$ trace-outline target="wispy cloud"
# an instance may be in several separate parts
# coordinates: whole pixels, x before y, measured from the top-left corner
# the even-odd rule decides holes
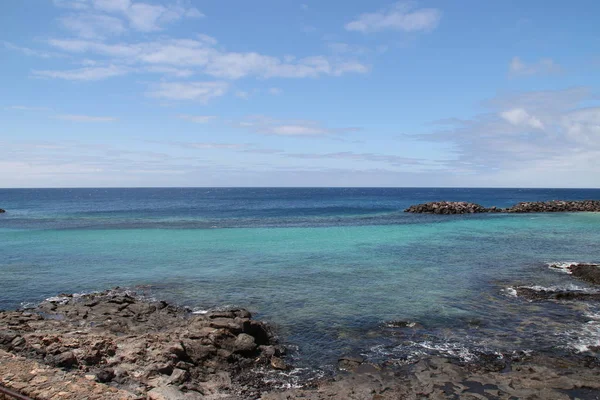
[[[121,76],[129,73],[132,69],[122,66],[111,65],[106,67],[89,67],[63,71],[57,70],[36,70],[32,71],[33,76],[47,78],[52,78],[79,81],[91,81],[100,80],[112,77]]]
[[[416,8],[413,2],[398,2],[391,6],[372,13],[364,13],[354,20],[345,25],[346,30],[367,33],[391,30],[409,32],[428,32],[434,30],[438,25],[441,19],[442,14],[440,10],[433,8]]]
[[[229,88],[229,84],[226,82],[214,81],[216,82],[165,82],[154,85],[152,89],[147,94],[151,97],[160,98],[170,100],[196,100],[205,103],[214,98],[224,96]]]
[[[119,120],[114,117],[102,117],[98,116],[80,115],[70,115],[57,115],[55,118],[62,120],[76,122],[113,122]]]
[[[527,63],[523,61],[518,57],[513,57],[509,65],[509,74],[512,76],[520,76],[543,75],[560,73],[564,70],[550,58],[544,58],[532,63]]]
[[[358,131],[361,129],[356,127],[336,128],[329,128],[322,126],[318,121],[304,120],[294,120],[282,121],[263,116],[254,116],[244,121],[240,122],[238,126],[243,128],[250,129],[258,133],[271,135],[286,136],[313,137],[317,136],[332,135]]]
[[[50,111],[51,109],[52,108],[44,107],[37,107],[17,105],[13,105],[15,106],[10,106],[3,108],[6,110],[28,111]]]
[[[0,43],[2,43],[6,49],[19,52],[27,56],[37,57],[44,58],[50,58],[61,57],[61,55],[57,53],[38,50],[16,45],[10,42],[4,41]]]
[[[185,18],[197,18],[205,16],[198,9],[188,6],[183,1],[169,2],[163,5],[129,0],[53,0],[56,6],[73,10],[73,13],[61,19],[62,25],[83,37],[101,37],[107,35],[121,34],[126,31],[125,20],[131,29],[142,32],[161,31],[165,25]]]
[[[188,115],[178,115],[177,118],[185,120],[196,123],[205,124],[210,122],[216,119],[218,117],[214,116],[208,116]]]
[[[119,35],[126,32],[126,28],[122,20],[118,18],[106,15],[92,14],[70,14],[59,19],[63,27],[83,38],[90,38],[94,39],[114,35]]]
[[[198,72],[222,79],[234,80],[250,76],[265,78],[316,78],[320,76],[340,76],[350,73],[358,73],[363,74],[369,72],[369,66],[351,59],[328,58],[324,56],[305,57],[300,59],[275,57],[254,52],[228,52],[216,47],[214,42],[203,36],[196,39],[170,39],[146,42],[106,44],[98,41],[67,39],[63,40],[55,39],[48,40],[51,46],[70,53],[91,54],[108,58],[111,63],[135,63],[140,65],[185,68],[194,68]]]
[[[490,111],[466,120],[447,121],[448,128],[424,135],[413,135],[417,139],[451,145],[454,150],[454,159],[446,163],[449,172],[475,175],[484,180],[493,175],[498,179],[497,183],[510,182],[521,185],[553,186],[553,180],[569,182],[569,174],[578,173],[572,177],[582,182],[591,181],[600,164],[600,106],[581,107],[594,100],[588,88],[572,88],[563,90],[526,92],[500,96],[485,102]],[[489,180],[486,185],[495,184]]]

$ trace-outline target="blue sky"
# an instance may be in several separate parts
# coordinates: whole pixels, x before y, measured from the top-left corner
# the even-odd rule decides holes
[[[235,186],[379,186],[600,187],[600,3],[596,1],[435,1],[405,2],[345,0],[341,1],[77,0],[22,0],[2,2],[0,16],[0,187]]]

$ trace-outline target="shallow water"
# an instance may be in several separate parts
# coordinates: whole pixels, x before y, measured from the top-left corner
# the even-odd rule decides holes
[[[421,189],[34,189],[30,190],[0,190],[0,206],[9,211],[0,217],[0,308],[13,308],[64,292],[86,292],[118,286],[143,287],[149,294],[200,309],[228,304],[244,306],[276,326],[285,342],[294,348],[297,365],[332,365],[341,353],[359,352],[374,360],[407,358],[438,352],[469,358],[476,351],[538,350],[543,351],[581,351],[600,343],[600,310],[596,304],[531,303],[511,296],[506,287],[518,285],[590,287],[566,274],[547,268],[546,263],[567,261],[600,262],[600,213],[538,214],[495,214],[452,216],[414,215],[401,212],[409,205],[434,200],[461,200],[505,207],[520,201],[600,198],[600,190]],[[400,320],[419,322],[416,328],[388,328],[385,321]]]

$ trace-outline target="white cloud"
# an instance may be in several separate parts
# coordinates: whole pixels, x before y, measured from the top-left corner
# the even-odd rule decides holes
[[[50,108],[46,107],[34,107],[28,106],[17,105],[13,106],[5,107],[5,110],[9,110],[26,111],[47,111],[51,110]]]
[[[359,128],[329,128],[322,126],[318,121],[304,120],[296,120],[282,121],[262,116],[254,116],[245,121],[240,122],[238,125],[243,128],[248,128],[258,133],[271,135],[286,136],[301,136],[310,137],[330,135],[359,131]]]
[[[125,33],[126,31],[125,25],[121,19],[106,15],[92,14],[71,14],[59,19],[61,24],[67,29],[73,32],[83,38],[102,38],[111,35],[119,35]]]
[[[470,175],[486,186],[500,185],[548,187],[554,187],[567,184],[576,186],[574,179],[578,182],[594,182],[600,169],[600,106],[584,108],[581,106],[595,99],[587,88],[573,88],[563,90],[526,92],[500,96],[485,103],[492,110],[467,120],[448,121],[449,128],[428,134],[411,136],[422,140],[450,145],[454,153],[454,160],[445,163],[449,172],[464,175]]]
[[[250,98],[250,93],[246,91],[236,91],[235,96],[242,99],[246,100]]]
[[[544,127],[543,123],[539,119],[534,116],[530,115],[527,111],[522,108],[515,108],[499,113],[503,118],[510,123],[517,126],[522,126],[529,127],[537,129],[543,129]]]
[[[155,85],[153,89],[147,93],[150,97],[161,98],[171,100],[197,100],[203,103],[207,103],[210,99],[222,96],[228,91],[229,83],[216,81],[214,82],[165,82]]]
[[[330,59],[323,56],[317,56],[295,59],[274,57],[253,52],[242,53],[234,52],[227,52],[216,48],[213,41],[208,38],[204,37],[197,40],[187,39],[176,39],[134,43],[107,44],[95,41],[77,40],[64,40],[50,39],[48,44],[65,51],[84,54],[89,53],[111,58],[112,63],[122,62],[182,68],[196,68],[201,72],[217,78],[226,79],[238,79],[250,76],[255,76],[265,78],[315,78],[323,75],[340,76],[349,73],[359,73],[363,74],[369,71],[369,67],[357,61],[349,60]]]
[[[273,88],[269,88],[269,91],[268,89],[269,94],[277,96],[282,94],[283,92],[283,90],[279,88],[275,87],[271,87]]]
[[[57,115],[56,118],[58,119],[75,122],[112,122],[117,121],[117,118],[111,117],[103,117],[83,115]]]
[[[125,67],[111,65],[106,67],[89,67],[71,70],[60,71],[56,70],[36,70],[32,71],[32,74],[37,77],[53,78],[78,81],[94,81],[124,75],[132,71]]]
[[[3,45],[7,49],[20,52],[25,55],[30,56],[44,58],[49,58],[60,57],[59,54],[43,51],[33,49],[26,47],[18,46],[12,43],[6,41],[2,41]]]
[[[513,57],[509,65],[509,73],[513,76],[541,75],[546,74],[554,74],[562,72],[562,68],[551,59],[549,58],[544,58],[534,63],[526,63],[522,61],[519,57]]]
[[[217,118],[216,116],[208,116],[188,115],[178,115],[177,118],[186,120],[192,122],[196,123],[205,124],[210,122]]]
[[[431,31],[437,27],[441,18],[441,11],[433,8],[415,8],[413,3],[398,2],[390,7],[371,13],[362,14],[356,19],[345,25],[346,30],[367,33],[388,30],[392,30],[408,32]]]
[[[182,1],[168,2],[164,5],[126,0],[54,0],[56,6],[77,10],[78,14],[73,14],[63,18],[62,23],[69,29],[77,33],[82,37],[100,37],[110,34],[121,34],[125,29],[123,21],[117,17],[124,18],[132,29],[142,32],[161,31],[166,24],[177,21],[183,18],[196,18],[205,16],[194,7],[186,7]]]

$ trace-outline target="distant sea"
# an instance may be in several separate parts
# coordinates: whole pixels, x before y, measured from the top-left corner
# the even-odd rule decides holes
[[[440,215],[415,215],[402,212],[408,205],[436,200],[469,201],[488,206],[506,207],[521,201],[600,199],[600,190],[512,189],[358,188],[151,188],[145,189],[0,189],[0,207],[8,211],[0,216],[0,308],[9,309],[26,306],[62,292],[89,292],[122,286],[199,310],[228,305],[244,306],[275,327],[283,342],[289,346],[295,365],[325,368],[334,366],[340,354],[359,353],[373,361],[386,360],[401,363],[428,354],[450,355],[467,361],[481,353],[525,351],[580,353],[600,343],[600,311],[599,304],[531,302],[515,297],[509,288],[519,285],[587,290],[594,289],[564,273],[547,267],[549,263],[600,262],[600,213]]]

